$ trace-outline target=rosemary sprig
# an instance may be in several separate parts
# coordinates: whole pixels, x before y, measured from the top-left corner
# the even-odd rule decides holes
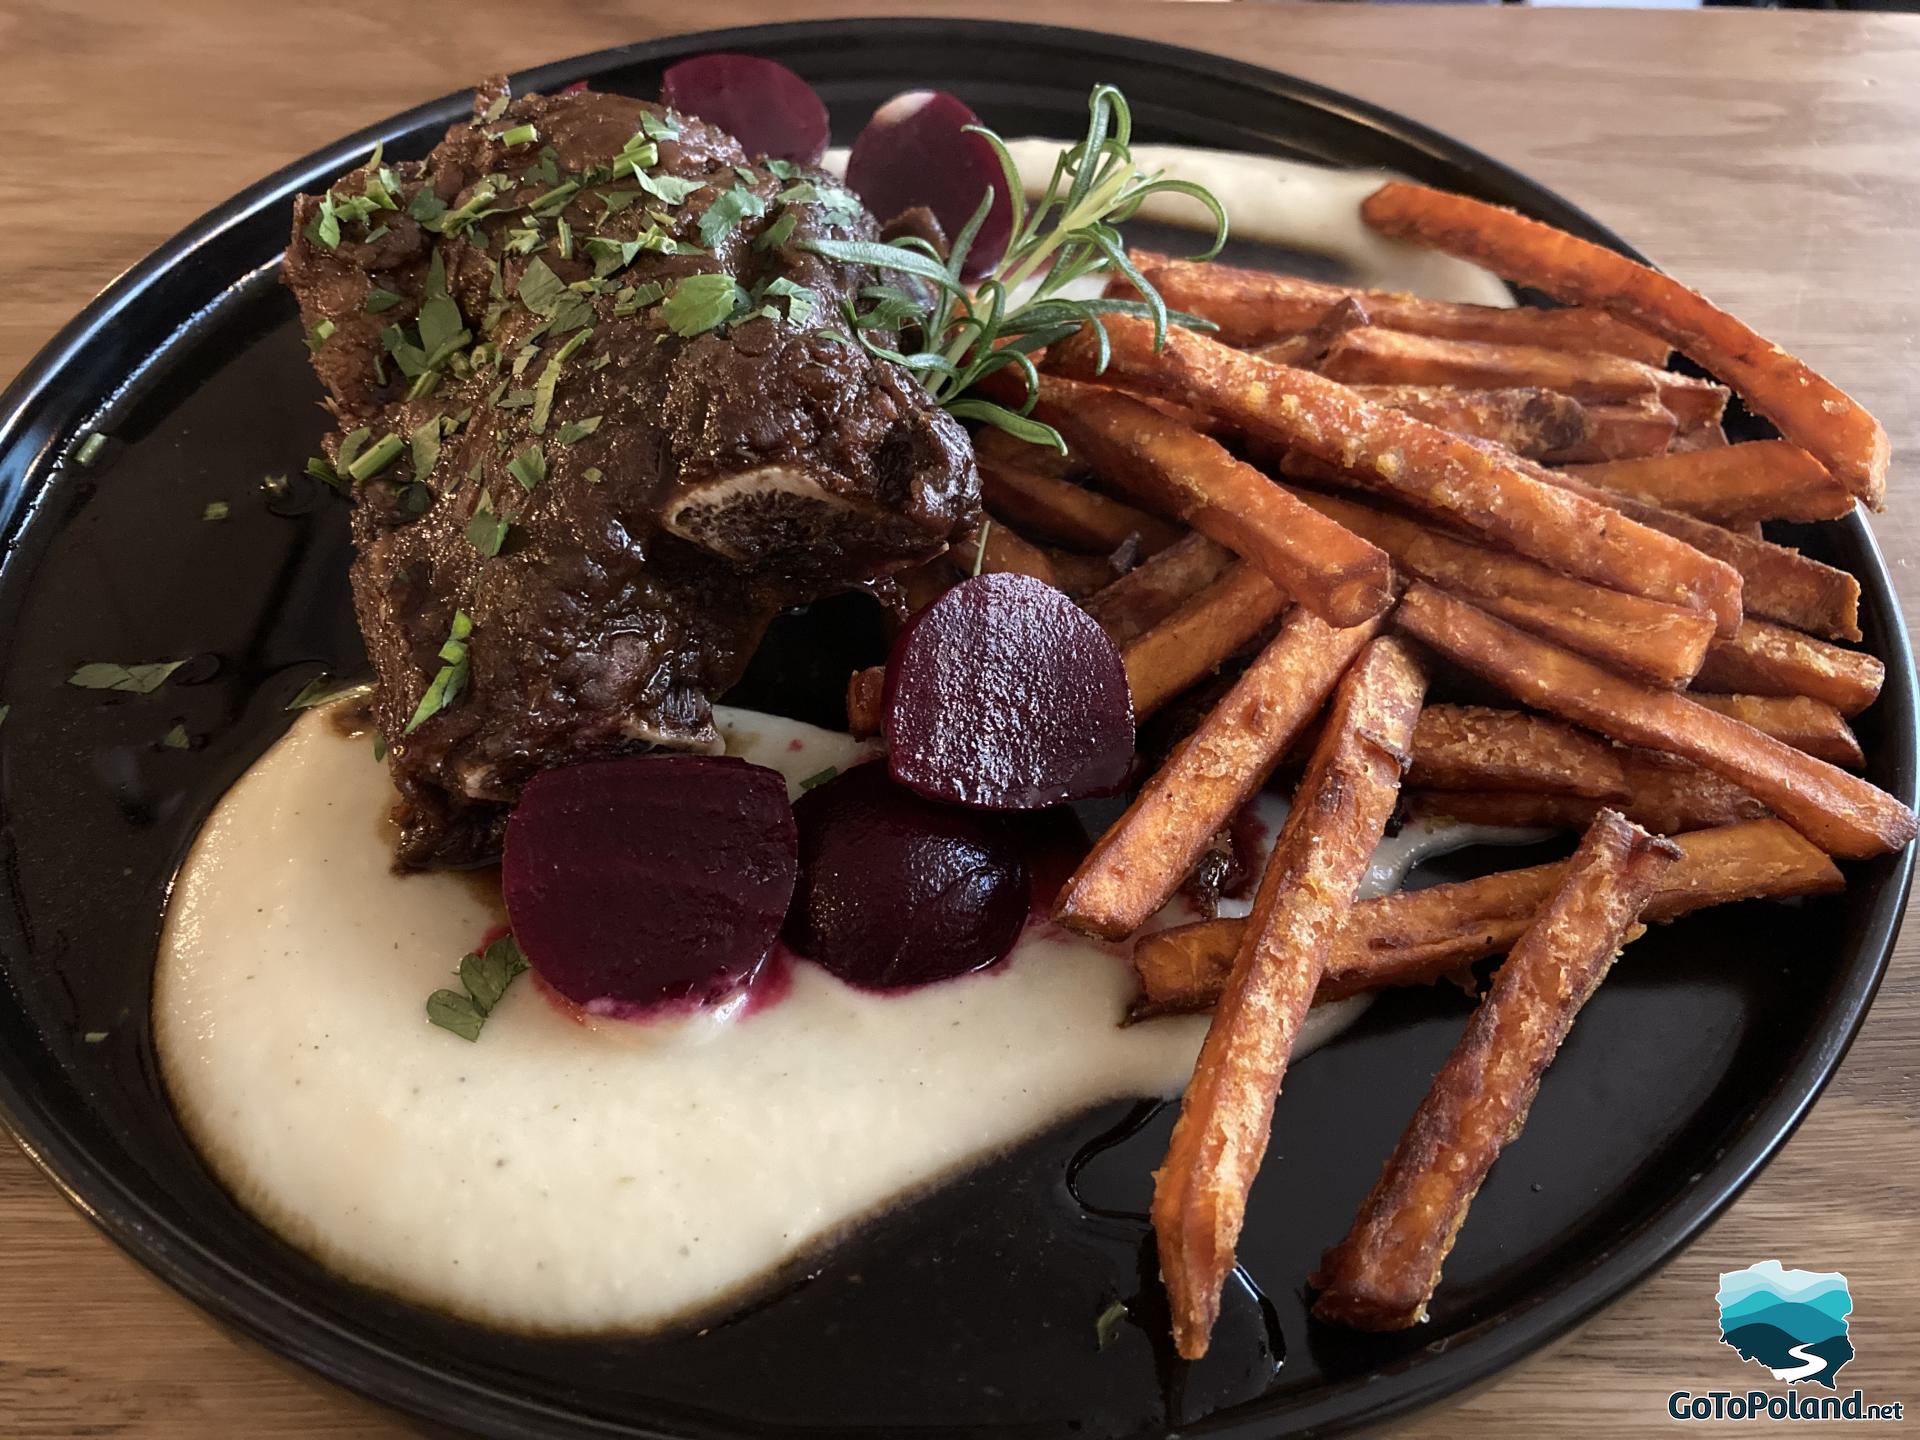
[[[845,301],[844,318],[855,340],[868,351],[912,370],[941,405],[957,417],[992,424],[1030,442],[1066,449],[1056,430],[1030,417],[1039,385],[1032,355],[1090,325],[1098,336],[1102,371],[1108,344],[1102,316],[1117,314],[1151,318],[1158,348],[1170,323],[1197,329],[1215,328],[1197,317],[1170,310],[1129,259],[1117,229],[1155,192],[1184,193],[1207,208],[1215,221],[1212,243],[1197,259],[1211,259],[1224,245],[1228,221],[1218,199],[1199,185],[1141,171],[1130,150],[1133,117],[1121,91],[1103,83],[1091,91],[1086,138],[1060,154],[1044,195],[1030,208],[1013,157],[1000,137],[983,127],[970,127],[992,146],[1001,164],[1012,209],[1012,240],[993,272],[970,290],[960,279],[962,270],[996,197],[990,189],[943,259],[923,240],[909,236],[887,244],[816,239],[802,245],[827,259],[910,276],[926,284],[921,296],[905,286],[869,286],[860,293],[872,308]],[[1019,373],[1027,398],[1017,410],[970,393],[986,377],[1009,367]],[[1115,273],[1124,276],[1142,298],[1070,298],[1060,292],[1085,277]],[[871,338],[874,330],[895,330],[919,337],[917,349],[889,349]],[[1033,287],[1016,302],[1014,291],[1029,284]]]

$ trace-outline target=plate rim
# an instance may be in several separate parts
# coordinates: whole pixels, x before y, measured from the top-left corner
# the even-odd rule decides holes
[[[1802,1123],[1850,1050],[1888,967],[1913,880],[1915,846],[1906,847],[1868,909],[1860,945],[1842,962],[1849,973],[1827,1019],[1690,1188],[1673,1196],[1623,1241],[1559,1283],[1450,1337],[1446,1359],[1412,1357],[1269,1414],[1228,1414],[1184,1427],[1184,1433],[1257,1440],[1280,1419],[1291,1433],[1335,1434],[1379,1424],[1490,1381],[1642,1283],[1686,1249],[1741,1194]],[[122,1251],[221,1326],[357,1394],[423,1419],[492,1435],[646,1435],[668,1440],[711,1432],[707,1423],[670,1430],[576,1415],[524,1395],[452,1374],[374,1344],[301,1300],[270,1290],[189,1233],[154,1214],[0,1066],[0,1123],[69,1202]],[[978,19],[900,16],[796,21],[674,34],[566,57],[511,74],[514,89],[551,89],[627,64],[725,48],[769,48],[838,34],[868,40],[880,34],[931,45],[945,35],[1019,37],[1025,43],[1162,64],[1198,78],[1215,78],[1344,118],[1495,187],[1525,192],[1528,210],[1639,260],[1648,257],[1580,207],[1513,167],[1396,111],[1279,70],[1193,48],[1073,27]],[[0,395],[0,517],[10,538],[37,499],[22,483],[119,393],[84,414],[53,402],[61,379],[123,310],[223,233],[317,179],[331,179],[381,141],[467,114],[469,91],[461,90],[396,113],[292,161],[203,213],[107,285],[33,356]],[[1874,613],[1883,617],[1889,694],[1911,718],[1920,710],[1920,680],[1886,560],[1871,529],[1857,511],[1843,521],[1869,561],[1858,578]],[[122,389],[173,342],[171,334],[122,378]],[[1363,1384],[1370,1399],[1358,1409],[1348,1399]],[[1910,772],[1903,800],[1914,804],[1916,783]],[[50,423],[49,408],[79,423]]]

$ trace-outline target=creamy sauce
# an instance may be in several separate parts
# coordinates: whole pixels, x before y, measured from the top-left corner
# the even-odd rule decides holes
[[[453,980],[456,960],[502,922],[497,889],[473,876],[392,874],[391,786],[364,738],[347,738],[319,712],[308,713],[221,801],[181,871],[170,907],[155,982],[154,1033],[166,1081],[189,1135],[240,1202],[292,1242],[351,1277],[475,1320],[554,1333],[653,1328],[713,1312],[780,1275],[860,1220],[1068,1116],[1110,1099],[1178,1094],[1206,1029],[1204,1016],[1119,1026],[1136,987],[1122,948],[1081,940],[1036,921],[1006,963],[986,973],[885,997],[854,990],[802,961],[778,1001],[633,1023],[571,1014],[523,976],[471,1044],[425,1021],[425,997]],[[1504,304],[1505,290],[1473,268],[1380,241],[1361,228],[1353,208],[1378,180],[1275,160],[1141,147],[1141,159],[1216,188],[1240,233],[1344,258],[1363,283]],[[730,751],[799,779],[871,753],[849,737],[738,711],[715,717]],[[1413,826],[1382,847],[1362,893],[1388,891],[1426,853],[1508,833]],[[1360,1013],[1363,997],[1313,1011],[1295,1054],[1305,1055]],[[1285,805],[1269,800],[1267,834],[1277,833]],[[1018,142],[1023,167],[1035,165],[1040,142]],[[1178,901],[1155,924],[1192,918]]]

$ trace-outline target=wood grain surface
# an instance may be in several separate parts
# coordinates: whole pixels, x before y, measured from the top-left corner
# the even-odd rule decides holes
[[[568,0],[338,0],[325,6],[250,0],[0,0],[0,92],[7,96],[8,158],[0,167],[0,382],[10,377],[91,295],[157,243],[235,190],[327,141],[487,73],[670,32],[828,14],[961,13],[1132,32],[1272,65],[1392,107],[1478,146],[1568,195],[1843,385],[1884,419],[1896,452],[1889,512],[1874,522],[1911,616],[1920,598],[1920,179],[1920,18],[1840,14],[1278,6],[1075,0],[951,4]],[[1808,1123],[1732,1210],[1671,1267],[1544,1355],[1469,1399],[1406,1424],[1399,1433],[1430,1438],[1633,1436],[1662,1427],[1671,1388],[1747,1388],[1759,1375],[1716,1344],[1715,1273],[1766,1258],[1850,1276],[1856,1358],[1846,1376],[1872,1400],[1920,1401],[1920,936],[1911,924],[1862,1035]],[[100,1239],[12,1147],[0,1145],[0,1437],[397,1436],[399,1423],[231,1342]],[[1892,1428],[1794,1425],[1795,1432],[1889,1433]]]

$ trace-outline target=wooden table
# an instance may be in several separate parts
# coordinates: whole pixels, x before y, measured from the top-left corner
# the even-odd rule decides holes
[[[248,0],[0,0],[0,92],[8,97],[9,161],[0,170],[0,379],[10,376],[97,288],[213,203],[327,140],[495,71],[670,32],[812,15],[949,11],[1131,32],[1264,62],[1392,107],[1481,147],[1572,197],[1847,387],[1887,423],[1897,457],[1889,513],[1875,522],[1911,616],[1920,592],[1920,401],[1913,384],[1920,347],[1920,19],[1808,13],[1660,13],[1178,4],[1099,0],[918,6],[899,0],[827,4],[585,0],[338,0],[322,6]],[[1750,1383],[1716,1344],[1715,1272],[1763,1259],[1848,1273],[1855,1298],[1852,1380],[1872,1399],[1920,1401],[1920,926],[1909,925],[1872,1018],[1810,1122],[1730,1213],[1670,1268],[1546,1355],[1473,1398],[1403,1428],[1425,1437],[1636,1435],[1662,1425],[1669,1389]],[[95,1235],[11,1147],[0,1147],[0,1437],[399,1435],[398,1424],[230,1342]]]

